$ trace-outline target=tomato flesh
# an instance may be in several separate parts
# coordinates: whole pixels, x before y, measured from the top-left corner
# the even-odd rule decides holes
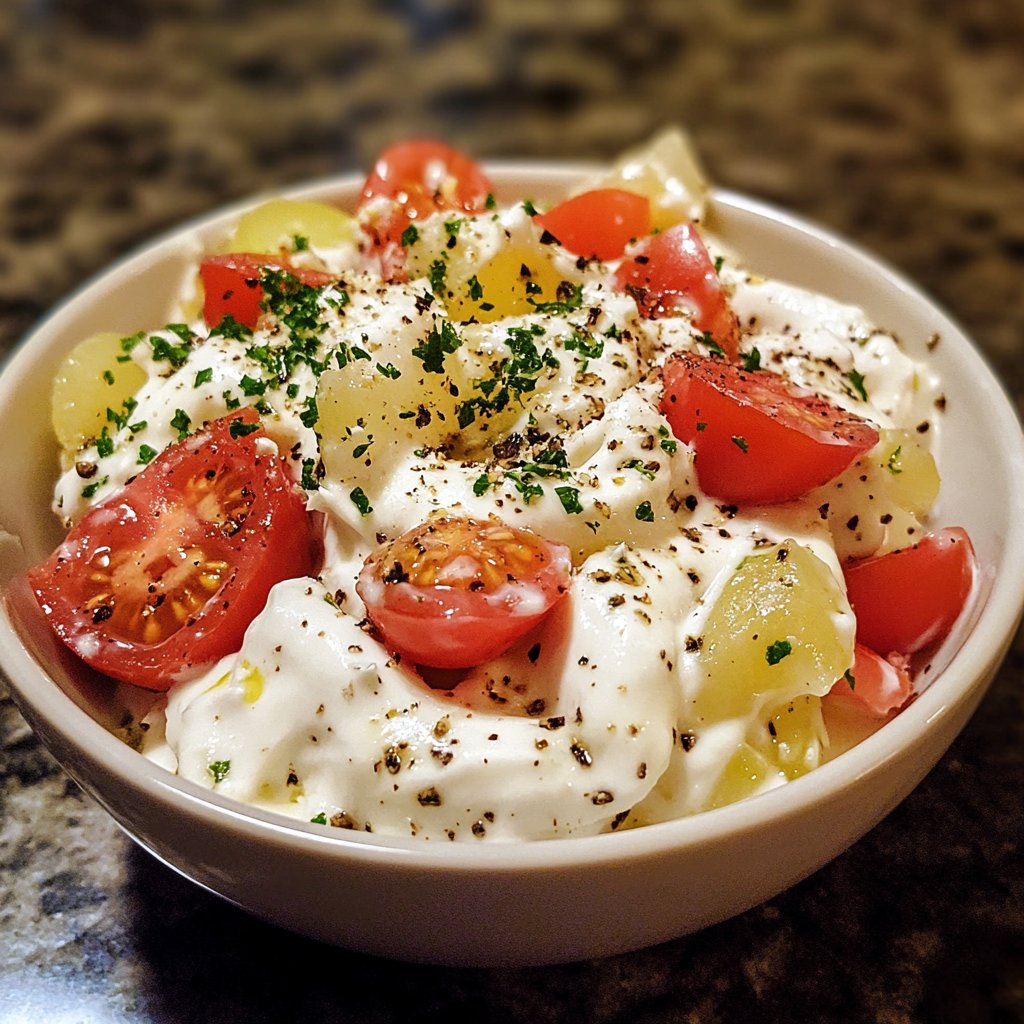
[[[235,253],[219,256],[211,256],[201,260],[200,273],[204,291],[203,315],[207,326],[212,329],[220,325],[227,315],[251,330],[255,329],[262,312],[263,290],[260,283],[262,273],[268,269],[283,270],[297,278],[300,283],[319,289],[335,280],[331,275],[307,268],[294,267],[288,261],[251,253]]]
[[[72,529],[50,558],[27,572],[29,584],[57,636],[91,667],[122,681],[160,691],[237,648],[248,625],[262,609],[272,586],[284,579],[308,575],[314,568],[317,546],[311,519],[279,456],[260,450],[258,415],[247,408],[166,449],[121,492],[90,510]]]
[[[494,188],[477,160],[435,140],[412,140],[392,145],[381,152],[363,186],[359,203],[360,210],[378,198],[390,201],[381,209],[375,209],[373,215],[364,225],[370,249],[379,257],[384,277],[394,279],[405,263],[402,236],[412,221],[421,220],[439,211],[483,212]]]
[[[355,588],[366,605],[367,615],[380,632],[387,646],[418,664],[434,668],[453,669],[474,667],[500,654],[540,623],[569,590],[571,564],[568,548],[495,520],[482,521],[467,517],[443,516],[431,519],[375,551],[366,561]]]
[[[877,443],[879,434],[869,422],[791,384],[780,375],[767,371],[746,371],[725,360],[688,354],[669,359],[662,370],[663,392],[661,407],[676,437],[690,445],[695,452],[695,468],[701,488],[711,496],[738,503],[771,504],[793,499],[831,480]]]
[[[548,232],[564,247],[575,255],[607,261],[621,257],[630,241],[649,235],[651,228],[650,201],[645,197],[620,189],[607,188],[589,191],[565,200],[545,213],[536,215],[534,221]]]
[[[908,659],[896,653],[885,659],[863,644],[857,643],[855,647],[854,663],[848,676],[837,681],[830,692],[830,699],[837,699],[857,706],[863,713],[876,718],[883,718],[903,707],[912,696],[913,688]]]
[[[930,534],[912,546],[851,563],[844,568],[848,597],[856,615],[858,641],[879,653],[913,654],[939,642],[948,634],[966,603],[973,585],[976,559],[969,536],[961,527],[948,527]]]
[[[697,330],[709,333],[729,358],[735,358],[739,350],[739,328],[737,319],[729,305],[714,265],[697,230],[692,224],[681,223],[643,240],[623,261],[616,273],[616,286],[634,296],[642,315],[650,319],[689,313]]]

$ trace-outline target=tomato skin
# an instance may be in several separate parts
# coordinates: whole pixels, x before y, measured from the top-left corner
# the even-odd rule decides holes
[[[854,686],[846,677],[837,681],[830,692],[829,699],[843,701],[854,705],[865,714],[875,718],[884,718],[903,707],[913,695],[913,685],[909,669],[909,660],[904,656],[897,653],[885,658],[858,642],[855,646],[854,661],[850,674],[854,680]]]
[[[207,326],[212,329],[220,325],[226,315],[230,315],[239,323],[251,330],[255,329],[262,312],[261,303],[264,294],[259,280],[264,269],[280,269],[294,275],[301,283],[313,287],[323,287],[335,279],[328,274],[307,268],[294,267],[286,260],[253,253],[235,253],[205,257],[200,264],[200,275],[204,289],[203,315]]]
[[[467,155],[435,140],[420,139],[401,142],[388,147],[379,154],[363,186],[358,206],[360,210],[377,199],[391,200],[384,208],[373,211],[373,215],[364,225],[370,250],[379,257],[385,278],[399,278],[405,261],[401,238],[409,224],[443,210],[477,213],[484,210],[494,188],[479,163]]]
[[[555,206],[545,213],[536,215],[534,221],[558,240],[561,245],[575,255],[607,261],[621,257],[630,242],[648,235],[651,229],[650,201],[645,197],[621,189],[605,188],[586,192],[570,198]]]
[[[701,488],[711,496],[735,503],[770,504],[791,500],[834,478],[878,441],[878,432],[870,423],[788,383],[781,375],[762,370],[747,371],[722,359],[687,354],[670,358],[662,369],[663,393],[661,408],[676,437],[690,445],[695,453],[695,468]]]
[[[948,527],[927,535],[913,546],[850,563],[844,568],[848,597],[857,616],[857,641],[880,653],[913,654],[939,642],[948,634],[965,605],[973,585],[976,557],[969,536],[961,527]]]
[[[462,669],[479,665],[502,653],[542,621],[569,590],[571,563],[568,549],[523,530],[463,517],[444,517],[428,521],[374,552],[366,561],[356,586],[370,619],[382,635],[386,645],[417,664],[438,669]],[[425,549],[438,544],[443,550],[440,565],[449,567],[486,558],[498,549],[487,540],[487,532],[497,529],[531,550],[530,559],[513,573],[500,572],[504,580],[497,588],[446,582],[425,582],[405,554],[413,544]],[[492,561],[504,566],[499,553]],[[439,580],[447,579],[443,571],[436,573]]]
[[[161,691],[239,647],[245,630],[264,606],[271,586],[285,579],[310,574],[319,555],[314,529],[302,496],[290,481],[281,458],[258,447],[260,431],[232,438],[231,422],[258,426],[256,410],[244,409],[169,447],[118,494],[90,509],[48,559],[27,572],[28,583],[56,635],[90,666],[118,680]],[[186,609],[178,618],[174,608]]]
[[[696,328],[709,333],[730,359],[736,358],[739,350],[739,327],[737,319],[729,305],[713,263],[695,225],[682,223],[642,240],[622,262],[616,274],[616,287],[635,296],[641,315],[652,319],[689,312]]]

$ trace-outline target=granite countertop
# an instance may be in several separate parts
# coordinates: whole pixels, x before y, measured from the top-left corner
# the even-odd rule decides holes
[[[607,158],[668,122],[687,123],[716,181],[798,210],[883,255],[938,298],[977,340],[1019,405],[1024,394],[1024,7],[1014,0],[942,5],[922,0],[738,0],[560,5],[538,1],[394,0],[384,3],[157,0],[92,5],[84,0],[15,0],[0,11],[0,350],[6,354],[47,307],[107,262],[158,231],[233,197],[366,164],[382,143],[411,135],[437,135],[482,157]],[[135,847],[61,771],[25,725],[0,680],[0,1024],[30,1020],[102,1022],[433,1020],[598,1021],[857,1020],[887,1022],[1024,1020],[1024,702],[1021,691],[1024,645],[1019,637],[984,704],[945,757],[911,797],[850,851],[795,888],[733,920],[653,949],[590,963],[530,970],[473,971],[402,965],[317,945],[259,922],[185,881]]]

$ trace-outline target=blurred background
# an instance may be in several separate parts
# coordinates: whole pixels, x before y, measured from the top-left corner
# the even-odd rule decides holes
[[[410,136],[436,136],[481,158],[606,160],[670,122],[688,127],[714,181],[810,216],[883,256],[938,299],[973,335],[1020,406],[1024,393],[1024,7],[1022,0],[859,0],[588,0],[384,0],[378,3],[317,0],[5,0],[0,6],[0,359],[53,303],[115,258],[156,233],[228,200],[329,174],[365,170],[382,145]],[[460,1014],[488,1020],[709,1021],[731,1020],[1024,1021],[1024,871],[1021,854],[1024,781],[1023,646],[1019,641],[978,716],[937,769],[904,805],[845,856],[795,889],[735,920],[664,947],[593,964],[519,972],[463,972],[404,967],[317,947],[251,920],[192,887],[133,848],[42,751],[0,686],[0,1024],[37,1018],[51,1021],[438,1020]]]

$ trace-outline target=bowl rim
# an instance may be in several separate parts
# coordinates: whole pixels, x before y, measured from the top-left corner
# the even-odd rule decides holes
[[[79,706],[34,660],[5,614],[0,619],[0,668],[26,718],[48,724],[81,751],[87,759],[124,786],[147,792],[167,809],[212,825],[228,826],[252,840],[297,847],[321,856],[339,856],[367,862],[389,857],[396,866],[416,870],[440,868],[454,874],[542,871],[643,859],[714,844],[728,836],[790,821],[911,753],[929,731],[967,700],[979,699],[1005,652],[1024,611],[1024,577],[996,572],[978,617],[947,664],[909,707],[854,747],[788,784],[721,808],[621,832],[530,841],[440,844],[409,837],[330,830],[227,798],[173,774],[133,750]],[[725,189],[711,190],[714,205],[768,220],[846,257],[886,279],[912,303],[919,304],[941,323],[960,354],[995,396],[990,414],[998,419],[1012,508],[1024,508],[1024,434],[1005,390],[969,337],[933,299],[879,257],[817,224],[767,202]],[[0,370],[0,399],[31,373],[35,349],[68,316],[130,265],[167,256],[169,248],[190,242],[268,197],[306,198],[357,188],[363,177],[352,173],[328,176],[247,197],[185,221],[130,250],[66,296],[18,342]],[[547,185],[570,182],[594,170],[592,164],[496,160],[485,165],[496,180],[532,178]],[[1005,564],[1024,564],[1024,523],[1009,517],[1003,543]]]

